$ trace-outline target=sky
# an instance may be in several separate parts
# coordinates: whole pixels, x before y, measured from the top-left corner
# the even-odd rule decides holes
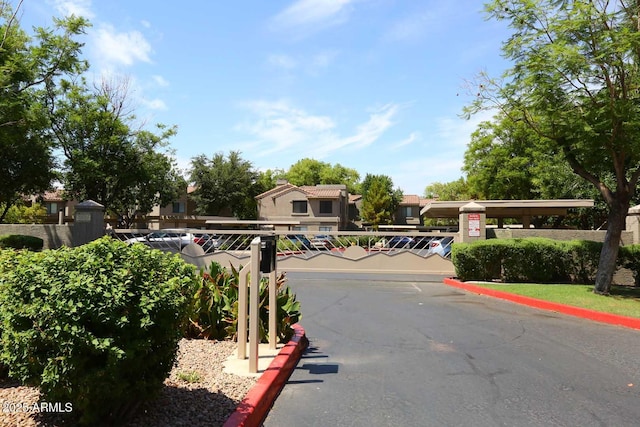
[[[303,157],[356,169],[363,180],[367,173],[388,175],[405,194],[423,195],[426,186],[435,182],[448,182],[461,178],[464,153],[471,134],[480,122],[492,118],[487,112],[466,120],[461,117],[463,107],[472,101],[467,84],[482,70],[497,78],[509,65],[500,55],[501,44],[510,35],[504,24],[485,20],[482,0],[248,0],[226,1],[194,0],[181,2],[150,0],[25,0],[21,7],[21,24],[30,33],[32,26],[53,27],[53,16],[82,15],[93,24],[79,40],[84,41],[83,56],[91,65],[89,76],[98,80],[103,76],[129,79],[131,97],[138,120],[152,130],[156,123],[177,127],[178,133],[170,141],[180,168],[188,169],[192,157],[237,151],[258,170],[287,169]]]

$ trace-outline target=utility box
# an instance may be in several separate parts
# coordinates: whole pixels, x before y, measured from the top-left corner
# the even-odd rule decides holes
[[[265,273],[269,273],[275,270],[276,262],[276,254],[277,250],[276,241],[276,236],[261,236],[260,239],[261,246],[260,251],[260,272]]]

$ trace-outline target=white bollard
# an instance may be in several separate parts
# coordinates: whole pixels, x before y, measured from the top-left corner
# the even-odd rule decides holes
[[[244,265],[239,271],[238,310],[237,338],[238,348],[238,359],[246,359],[247,333],[247,321],[248,293],[248,278],[251,268],[251,263]]]
[[[269,347],[272,351],[276,349],[277,339],[277,313],[278,309],[277,302],[277,272],[275,268],[274,271],[269,273]]]

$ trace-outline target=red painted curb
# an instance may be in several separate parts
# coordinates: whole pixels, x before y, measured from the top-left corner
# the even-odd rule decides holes
[[[459,281],[455,279],[445,278],[444,283],[448,285],[466,290],[475,293],[494,297],[525,305],[545,310],[552,311],[605,323],[622,326],[634,329],[640,329],[640,319],[600,312],[537,299],[533,298],[490,289]]]
[[[255,427],[260,426],[299,360],[308,343],[304,330],[299,324],[293,325],[294,335],[289,342],[285,345],[263,373],[257,382],[250,390],[231,416],[225,422],[224,427]]]

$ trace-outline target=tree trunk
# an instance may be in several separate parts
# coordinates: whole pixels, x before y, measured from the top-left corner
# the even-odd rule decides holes
[[[629,201],[622,200],[618,195],[610,206],[607,228],[602,250],[600,255],[594,290],[595,293],[606,295],[609,293],[613,277],[616,270],[616,264],[621,238],[622,231],[625,227],[625,222],[629,207]]]

